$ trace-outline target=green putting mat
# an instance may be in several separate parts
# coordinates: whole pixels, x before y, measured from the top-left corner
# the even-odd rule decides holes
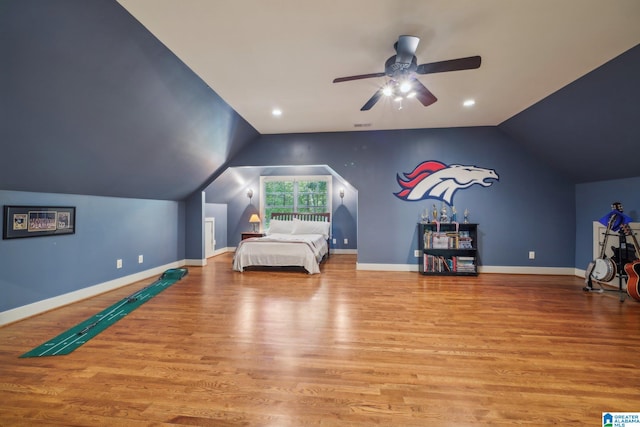
[[[28,352],[19,357],[23,358],[62,355],[69,354],[95,336],[170,286],[184,277],[189,271],[185,268],[166,270],[157,281],[134,293],[63,333]]]

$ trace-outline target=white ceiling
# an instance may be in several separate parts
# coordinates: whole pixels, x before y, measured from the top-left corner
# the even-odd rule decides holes
[[[640,0],[232,0],[118,0],[123,6],[197,74],[238,113],[262,134],[362,130],[362,123],[366,130],[497,125],[625,51],[640,43]],[[395,53],[393,46],[399,35],[417,35],[421,40],[416,52],[418,64],[476,55],[483,57],[480,69],[419,76],[420,81],[440,100],[426,108],[416,100],[405,102],[401,111],[392,101],[383,99],[368,112],[359,109],[385,81],[384,77],[333,84],[333,78],[384,71],[384,61]],[[476,106],[467,109],[461,105],[468,98],[476,99]],[[283,110],[283,116],[276,118],[270,114],[274,106]]]

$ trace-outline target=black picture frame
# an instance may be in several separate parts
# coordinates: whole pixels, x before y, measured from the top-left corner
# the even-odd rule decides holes
[[[74,234],[76,229],[76,207],[46,206],[19,206],[5,205],[3,209],[3,239],[11,239],[46,236]]]

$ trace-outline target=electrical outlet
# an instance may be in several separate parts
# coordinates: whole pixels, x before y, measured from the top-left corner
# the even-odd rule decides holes
[[[116,264],[116,268],[118,269],[122,268],[122,259],[117,259]]]
[[[531,260],[535,259],[535,251],[529,251],[529,259]]]
[[[414,250],[414,257],[420,257],[420,250]]]
[[[333,238],[333,243],[334,245],[337,244],[337,239],[335,238]]]
[[[347,245],[348,243],[348,239],[346,238],[344,238],[344,244]]]
[[[143,263],[143,255],[139,255],[138,258],[138,263],[141,264]]]

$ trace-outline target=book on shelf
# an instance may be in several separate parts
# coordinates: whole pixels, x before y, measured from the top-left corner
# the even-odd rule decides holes
[[[472,240],[470,237],[464,238],[460,237],[459,242],[458,248],[461,249],[473,249],[473,245]]]
[[[437,249],[448,249],[449,247],[449,237],[445,234],[447,233],[433,233],[432,240],[432,248]]]
[[[457,272],[474,273],[476,272],[475,257],[469,257],[457,256],[447,257],[429,254],[425,253],[423,257],[423,268],[424,272]]]
[[[424,254],[424,272],[451,272],[451,264],[448,260],[441,256],[437,256],[429,254]]]
[[[459,248],[462,249],[473,249],[473,240],[468,230],[464,230],[459,232]]]
[[[459,233],[455,232],[448,232],[447,235],[449,238],[449,248],[451,249],[455,249],[459,248]]]
[[[452,232],[440,232],[428,230],[424,232],[423,240],[423,244],[425,249],[459,249],[459,237],[458,233]]]
[[[459,256],[455,258],[457,258],[457,271],[460,272],[469,272],[476,273],[475,257]]]

